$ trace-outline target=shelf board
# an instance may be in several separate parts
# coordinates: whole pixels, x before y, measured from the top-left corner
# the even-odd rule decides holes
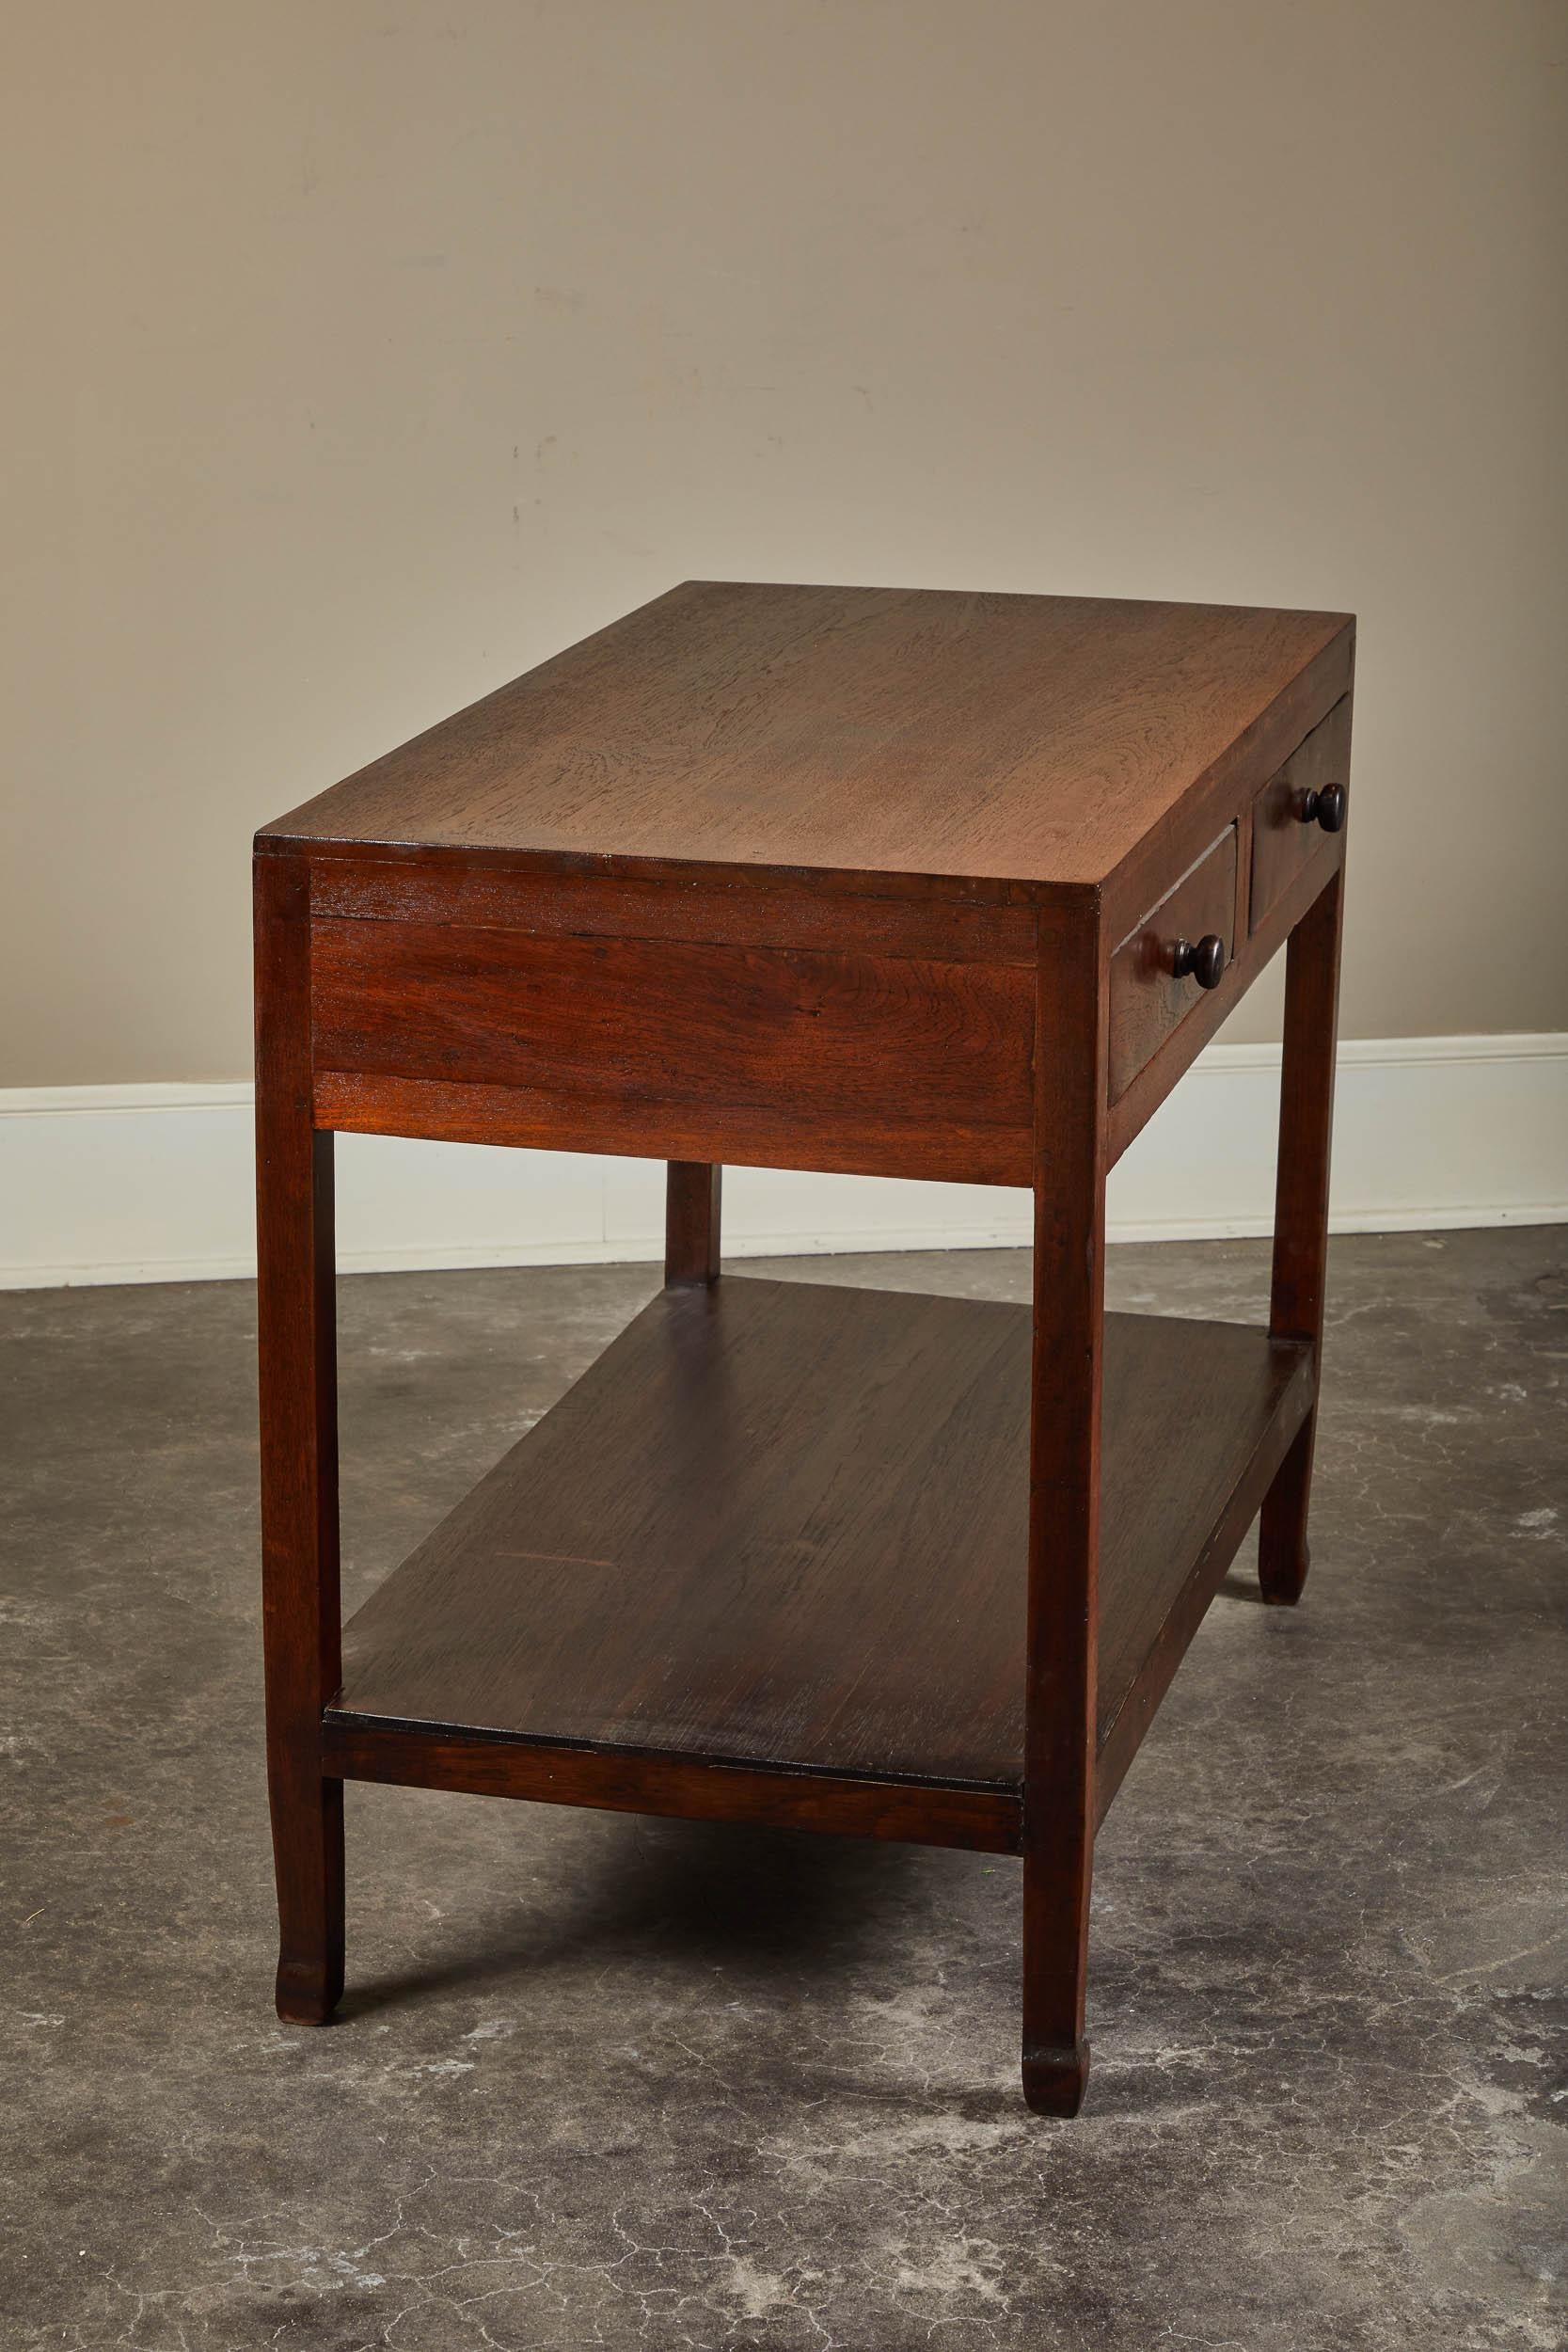
[[[954,1844],[1017,1845],[1022,1797],[1031,1314],[1019,1306],[726,1276],[715,1286],[661,1292],[576,1385],[365,1604],[345,1628],[342,1690],[325,1715],[325,1752],[332,1771],[662,1811],[744,1814]],[[1243,1326],[1113,1315],[1106,1327],[1099,1706],[1103,1808],[1311,1399],[1309,1353]]]

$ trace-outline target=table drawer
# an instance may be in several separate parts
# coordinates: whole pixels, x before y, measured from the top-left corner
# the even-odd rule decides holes
[[[1110,1098],[1117,1101],[1203,996],[1204,981],[1183,964],[1180,948],[1197,949],[1200,942],[1216,940],[1221,944],[1220,971],[1233,955],[1238,852],[1236,830],[1232,825],[1118,946],[1110,963]]]
[[[1283,894],[1317,855],[1328,863],[1327,839],[1342,826],[1350,746],[1351,697],[1345,696],[1302,744],[1259,794],[1254,811],[1249,927],[1255,932]],[[1338,787],[1338,803],[1329,788]]]

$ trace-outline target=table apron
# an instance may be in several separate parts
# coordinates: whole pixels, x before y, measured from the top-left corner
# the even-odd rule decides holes
[[[1034,973],[1023,965],[772,949],[713,943],[513,933],[457,926],[327,919],[312,923],[310,961],[314,1116],[321,1126],[554,1148],[1023,1185],[1032,1178]]]

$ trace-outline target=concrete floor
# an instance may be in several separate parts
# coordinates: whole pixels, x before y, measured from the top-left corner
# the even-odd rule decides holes
[[[1017,2096],[1018,1879],[1010,1862],[374,1789],[350,1790],[350,1994],[329,2031],[283,2030],[271,2017],[272,1916],[259,1707],[251,1293],[240,1285],[14,1295],[0,1302],[0,1394],[9,1446],[4,1919],[5,2145],[0,2344],[76,2352],[347,2352],[697,2347],[697,2352],[1036,2352],[1183,2345],[1252,2352],[1559,2346],[1568,2340],[1568,2077],[1563,2071],[1566,1232],[1507,1231],[1337,1244],[1312,1582],[1298,1613],[1263,1610],[1238,1564],[1106,1825],[1097,1870],[1090,2107],[1070,2126],[1032,2120]],[[348,1595],[355,1600],[619,1327],[652,1285],[644,1268],[363,1277],[344,1283],[342,1364]],[[1259,1245],[1114,1251],[1115,1302],[1253,1315],[1265,1295]],[[995,1253],[803,1264],[808,1277],[1022,1296],[1026,1262]]]

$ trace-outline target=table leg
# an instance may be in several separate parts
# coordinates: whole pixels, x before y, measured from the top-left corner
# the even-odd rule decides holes
[[[292,861],[262,855],[256,866],[258,1261],[263,1601],[268,1771],[280,1931],[276,2006],[292,2022],[321,2025],[331,2015],[344,1983],[342,1782],[321,1772],[321,1711],[341,1682],[332,1136],[312,1128],[309,1047],[308,878]]]
[[[1036,1065],[1037,1099],[1023,1870],[1023,2088],[1028,2106],[1041,2113],[1071,2117],[1082,2104],[1090,2065],[1085,2013],[1095,1807],[1098,1549],[1106,1141],[1105,1089],[1107,983],[1098,923],[1087,918],[1042,934]]]
[[[1270,1327],[1275,1335],[1310,1343],[1316,1374],[1321,1368],[1327,1246],[1328,1190],[1337,1034],[1337,1012],[1343,896],[1341,866],[1291,934],[1288,948],[1277,1177]],[[1315,1404],[1274,1481],[1261,1511],[1259,1577],[1265,1600],[1287,1605],[1299,1599],[1308,1570],[1307,1518],[1317,1416]]]
[[[667,1189],[665,1285],[710,1283],[719,1278],[720,1269],[721,1201],[722,1170],[717,1164],[667,1162]]]

